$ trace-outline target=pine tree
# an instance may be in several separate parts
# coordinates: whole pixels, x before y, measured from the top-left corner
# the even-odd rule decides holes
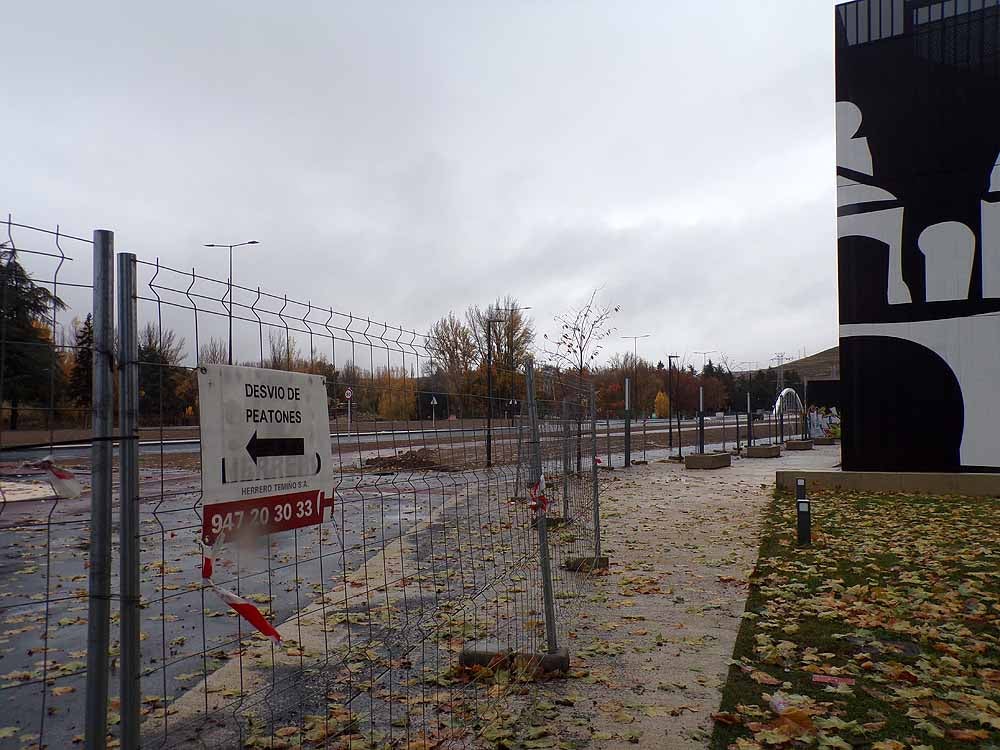
[[[27,402],[46,402],[50,397],[50,378],[59,375],[51,325],[54,310],[65,309],[65,304],[44,287],[36,284],[18,261],[16,251],[2,243],[0,247],[0,346],[3,364],[1,401],[8,403],[10,410],[10,430],[17,430],[21,406]]]
[[[94,338],[92,314],[88,313],[84,321],[76,328],[72,368],[68,386],[69,399],[76,405],[82,407],[87,407],[91,404],[92,396],[92,371]]]

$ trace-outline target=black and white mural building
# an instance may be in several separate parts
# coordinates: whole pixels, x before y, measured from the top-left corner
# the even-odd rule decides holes
[[[950,471],[1000,471],[1000,0],[861,0],[836,7],[836,93],[839,298],[844,470]]]

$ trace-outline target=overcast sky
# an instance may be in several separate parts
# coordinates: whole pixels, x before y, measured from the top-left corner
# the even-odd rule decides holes
[[[720,350],[732,360],[765,363],[778,351],[808,353],[836,344],[835,176],[832,0],[557,2],[266,2],[76,3],[12,3],[4,9],[3,201],[16,220],[85,234],[98,227],[114,229],[118,248],[225,279],[227,255],[200,245],[257,239],[262,244],[239,252],[236,281],[422,330],[441,315],[511,293],[530,306],[540,333],[552,329],[551,317],[601,287],[600,299],[619,305],[618,334],[654,334],[639,344],[639,353],[655,360],[674,350],[700,365],[696,350]],[[631,343],[615,338],[612,349],[631,350]]]

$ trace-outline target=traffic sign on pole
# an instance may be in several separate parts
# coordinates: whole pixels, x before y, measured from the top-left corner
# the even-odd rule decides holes
[[[325,510],[332,507],[332,459],[325,379],[320,376],[241,366],[205,365],[198,370],[202,466],[203,538],[210,547],[219,536],[259,535],[317,524],[324,520]]]

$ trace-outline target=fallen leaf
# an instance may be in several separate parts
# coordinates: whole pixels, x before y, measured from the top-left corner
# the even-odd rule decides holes
[[[727,725],[736,725],[742,723],[741,719],[737,716],[728,712],[718,712],[711,714],[711,717],[715,722]]]
[[[986,730],[956,729],[947,729],[946,735],[956,740],[964,742],[976,742],[980,740],[987,740],[990,736],[990,732]]]
[[[757,670],[759,671],[752,671],[750,675],[751,679],[758,683],[763,685],[774,686],[781,685],[782,681],[775,678],[765,672]]]

